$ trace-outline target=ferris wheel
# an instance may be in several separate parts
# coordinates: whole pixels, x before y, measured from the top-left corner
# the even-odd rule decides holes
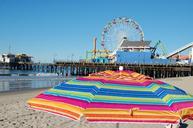
[[[144,41],[144,34],[141,28],[137,22],[132,19],[130,19],[125,17],[122,17],[114,19],[105,26],[102,32],[101,43],[101,45],[104,50],[108,50],[114,52],[119,47],[121,42],[124,39],[122,38],[126,38],[130,41]]]

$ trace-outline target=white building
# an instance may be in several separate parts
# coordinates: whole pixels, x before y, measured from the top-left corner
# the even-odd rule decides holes
[[[15,55],[13,54],[3,54],[1,55],[0,56],[0,62],[9,63],[15,62]]]

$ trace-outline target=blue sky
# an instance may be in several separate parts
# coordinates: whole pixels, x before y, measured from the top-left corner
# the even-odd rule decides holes
[[[164,44],[169,52],[170,52],[192,41],[193,41],[193,0],[0,0],[0,53],[8,52],[9,46],[10,44],[12,53],[26,53],[32,55],[36,61],[47,62],[52,62],[54,55],[56,59],[71,59],[72,54],[74,55],[74,59],[85,58],[85,51],[92,48],[92,38],[95,36],[100,39],[102,30],[105,25],[114,18],[124,16],[136,20],[141,26],[145,34],[145,39],[154,41],[161,40]]]

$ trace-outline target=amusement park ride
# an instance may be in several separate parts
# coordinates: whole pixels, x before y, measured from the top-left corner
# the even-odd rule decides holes
[[[166,48],[165,47],[161,41],[156,42],[153,47],[149,45],[153,42],[144,40],[144,33],[142,29],[138,23],[132,19],[127,18],[123,17],[121,17],[119,18],[114,19],[105,26],[102,32],[101,37],[101,48],[102,50],[97,49],[97,38],[93,38],[93,50],[89,51],[86,52],[86,61],[100,63],[148,63],[146,64],[157,63],[161,64],[176,63],[177,60],[178,62],[179,56],[176,60],[175,56],[181,52],[187,49],[192,48],[192,52],[193,50],[193,43],[191,43],[171,53],[172,54],[167,54]],[[156,53],[159,51],[161,54]]]

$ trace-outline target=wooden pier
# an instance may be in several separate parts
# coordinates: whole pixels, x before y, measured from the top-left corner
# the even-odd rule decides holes
[[[125,70],[130,70],[150,76],[156,78],[178,77],[189,76],[193,76],[193,65],[177,65],[179,64],[171,65],[151,64],[121,64],[111,63],[107,64],[99,63],[93,63],[75,62],[63,62],[59,63],[54,63],[56,64],[48,63],[9,63],[11,64],[5,63],[0,63],[0,67],[1,67],[13,70],[28,70],[36,72],[55,73],[66,76],[75,75],[83,76],[92,73],[107,70],[118,70],[119,66],[123,66]]]

